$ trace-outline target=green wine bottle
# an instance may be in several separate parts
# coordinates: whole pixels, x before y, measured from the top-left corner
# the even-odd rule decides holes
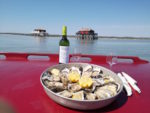
[[[62,63],[68,63],[69,61],[69,46],[70,44],[68,39],[67,38],[67,27],[65,26],[63,26],[62,33],[62,38],[59,43],[59,61],[60,65]]]

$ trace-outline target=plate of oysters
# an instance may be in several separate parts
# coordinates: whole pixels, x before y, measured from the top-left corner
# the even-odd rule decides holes
[[[40,80],[43,87],[46,93],[51,99],[60,104],[67,107],[75,109],[83,110],[87,110],[98,109],[108,105],[114,101],[121,92],[123,88],[123,86],[122,82],[118,76],[113,72],[106,68],[98,65],[83,63],[70,63],[66,64],[61,64],[55,65],[46,69],[41,75]]]

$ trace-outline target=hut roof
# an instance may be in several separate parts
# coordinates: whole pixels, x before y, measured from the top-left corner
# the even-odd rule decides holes
[[[81,28],[80,31],[95,31],[89,28]]]
[[[37,28],[38,29],[34,29],[34,31],[42,31],[46,32],[46,30],[45,29]]]

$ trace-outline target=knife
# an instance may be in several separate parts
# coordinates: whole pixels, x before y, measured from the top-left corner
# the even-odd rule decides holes
[[[137,81],[127,74],[128,73],[122,72],[122,75],[129,81],[135,84],[137,84]]]
[[[131,96],[132,94],[132,90],[125,78],[120,74],[122,73],[119,73],[117,74],[122,81],[123,83],[123,85],[127,93],[127,96]]]
[[[132,87],[132,88],[138,92],[139,93],[141,93],[141,91],[139,87],[137,85],[137,81],[135,80],[130,76],[124,72],[122,72],[122,74],[128,82]]]

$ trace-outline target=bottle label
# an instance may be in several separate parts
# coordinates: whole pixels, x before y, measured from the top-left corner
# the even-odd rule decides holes
[[[69,46],[60,46],[59,53],[59,63],[68,63],[69,61]]]

